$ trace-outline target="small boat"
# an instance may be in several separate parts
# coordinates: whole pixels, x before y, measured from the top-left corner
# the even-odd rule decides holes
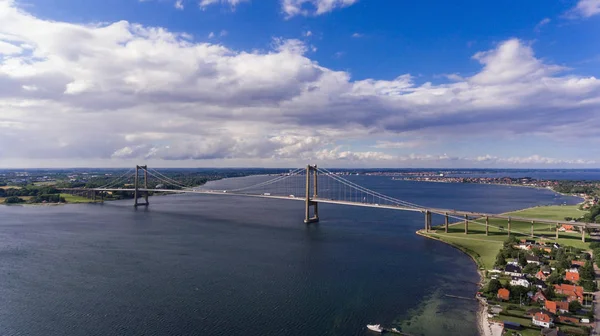
[[[384,332],[383,331],[383,329],[380,324],[372,325],[368,324],[367,327],[369,330],[374,331],[380,333]]]

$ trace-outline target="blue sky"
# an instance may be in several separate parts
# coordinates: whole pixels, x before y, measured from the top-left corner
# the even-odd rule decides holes
[[[310,161],[338,167],[599,167],[600,65],[600,0],[544,1],[500,1],[264,0],[86,0],[0,0],[0,59],[0,132],[0,155],[3,166],[125,166],[146,161],[156,166],[292,166]],[[53,140],[41,144],[38,140],[41,129]]]

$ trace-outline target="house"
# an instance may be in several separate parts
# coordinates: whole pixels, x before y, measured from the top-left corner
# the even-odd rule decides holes
[[[543,247],[542,249],[544,252],[551,253],[552,249],[551,247]]]
[[[510,297],[510,292],[508,289],[502,288],[500,290],[499,288],[497,295],[498,299],[508,301]]]
[[[546,280],[548,276],[541,271],[541,270],[536,273],[535,278],[542,281],[546,281]]]
[[[532,301],[539,302],[545,302],[547,299],[541,290],[537,290],[539,291],[532,297]]]
[[[515,265],[509,264],[505,266],[504,272],[505,274],[517,277],[519,277],[522,275],[522,271],[520,267]]]
[[[568,323],[577,324],[579,323],[579,319],[575,317],[567,315],[562,315],[557,317],[558,321],[562,323]]]
[[[523,243],[521,244],[515,246],[515,247],[522,250],[527,250],[529,251],[533,249],[532,245]]]
[[[546,265],[541,267],[541,271],[547,276],[552,273],[552,268]]]
[[[569,302],[574,301],[578,301],[583,304],[583,287],[579,286],[564,284],[560,284],[562,285],[554,285],[555,291],[555,293],[560,294],[562,294],[567,296],[567,301]]]
[[[585,266],[586,261],[584,260],[574,260],[571,263],[572,265],[576,265],[580,267]]]
[[[519,286],[528,287],[530,286],[530,282],[527,279],[519,277],[512,277],[512,279],[509,283],[513,286]]]
[[[567,271],[564,277],[564,281],[565,280],[573,282],[578,282],[580,278],[578,272],[575,272]]]
[[[562,232],[574,232],[575,229],[573,225],[563,224],[558,230]]]
[[[540,265],[540,258],[536,256],[528,255],[527,254],[526,259],[527,263],[529,264],[534,263],[532,264]]]
[[[537,312],[532,318],[532,324],[542,327],[546,328],[550,328],[553,324],[553,320],[552,315],[549,314],[544,312]]]
[[[549,311],[554,314],[561,312],[563,313],[568,312],[569,307],[569,303],[568,302],[556,301],[552,301],[548,300],[546,301],[545,302],[545,308]]]
[[[535,279],[535,280],[533,284],[538,288],[544,290],[548,288],[548,285],[543,281],[539,279]]]
[[[543,336],[566,336],[568,335],[558,329],[555,329],[543,328],[540,335]]]

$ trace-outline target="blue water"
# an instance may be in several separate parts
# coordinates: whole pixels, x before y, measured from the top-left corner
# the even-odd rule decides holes
[[[303,202],[222,196],[190,195],[151,197],[151,207],[135,210],[128,201],[91,205],[41,206],[0,206],[0,335],[368,335],[364,325],[371,323],[402,326],[414,334],[441,335],[476,335],[474,302],[447,298],[444,294],[473,296],[478,278],[475,266],[467,256],[444,244],[414,235],[423,225],[423,218],[417,213],[322,204],[320,208],[321,222],[317,225],[303,225]],[[576,203],[578,199],[556,195],[546,190],[502,186],[394,181],[386,177],[352,176],[355,182],[393,196],[424,205],[479,211],[500,212],[542,204]],[[232,181],[218,181],[210,185],[216,189]]]

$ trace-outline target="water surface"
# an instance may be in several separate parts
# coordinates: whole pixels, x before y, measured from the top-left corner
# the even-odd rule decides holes
[[[474,296],[477,278],[475,266],[468,257],[447,245],[420,237],[413,233],[423,225],[421,214],[379,209],[325,205],[320,206],[321,222],[317,225],[303,225],[303,202],[210,195],[173,195],[151,198],[151,207],[134,210],[130,201],[85,205],[48,206],[0,206],[0,335],[367,335],[366,323],[381,323],[388,327],[397,326],[413,334],[440,335],[476,335],[474,302],[447,298],[443,295]],[[382,177],[354,176],[355,182],[411,202],[438,207],[498,212],[542,204],[574,203],[577,199],[560,196],[545,190],[484,185],[429,183],[397,181]],[[214,189],[232,181],[213,182]]]

